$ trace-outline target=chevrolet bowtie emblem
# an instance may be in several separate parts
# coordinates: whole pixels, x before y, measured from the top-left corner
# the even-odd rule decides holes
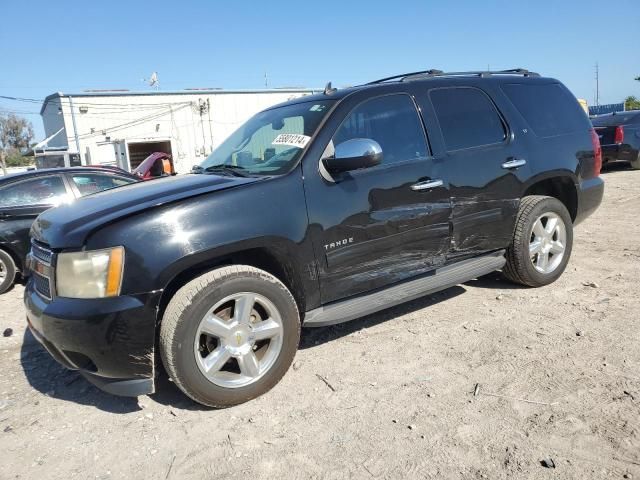
[[[237,345],[240,346],[242,342],[242,336],[240,332],[237,332],[236,335]]]

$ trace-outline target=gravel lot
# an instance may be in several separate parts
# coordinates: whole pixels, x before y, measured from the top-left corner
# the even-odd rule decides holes
[[[173,384],[163,379],[157,394],[136,399],[114,397],[100,392],[79,376],[58,366],[24,329],[21,286],[0,297],[0,329],[13,328],[13,336],[0,339],[0,479],[172,478],[179,479],[243,477],[261,478],[474,478],[579,479],[640,477],[640,290],[637,283],[640,276],[640,172],[618,167],[603,174],[607,184],[604,202],[598,212],[577,228],[573,254],[567,270],[559,282],[541,289],[523,289],[492,275],[347,324],[303,332],[302,344],[292,369],[274,390],[253,402],[225,410],[204,409],[184,397]],[[553,459],[555,470],[540,464],[546,458]]]

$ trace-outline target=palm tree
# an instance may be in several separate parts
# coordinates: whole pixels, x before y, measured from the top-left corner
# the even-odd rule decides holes
[[[624,106],[625,111],[632,110],[639,110],[640,108],[640,101],[634,96],[628,96],[624,101],[625,108]]]

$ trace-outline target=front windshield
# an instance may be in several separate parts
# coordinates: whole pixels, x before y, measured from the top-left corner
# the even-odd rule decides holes
[[[241,176],[262,175],[277,175],[287,173],[298,160],[302,151],[329,110],[334,101],[324,100],[287,105],[258,113],[244,124],[210,154],[194,171],[198,173],[230,173]]]

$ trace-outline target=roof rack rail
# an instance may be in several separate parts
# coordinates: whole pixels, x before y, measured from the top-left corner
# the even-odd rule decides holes
[[[420,71],[391,76],[377,80],[366,83],[365,85],[371,85],[381,83],[392,80],[401,79],[405,77],[424,74],[432,74],[443,73],[439,70],[431,69],[430,70]]]
[[[470,76],[489,77],[493,75],[522,75],[526,77],[539,77],[539,74],[522,68],[516,68],[514,69],[492,71],[488,70],[484,71],[471,71],[449,72],[445,72],[435,69],[402,74],[388,77],[367,83],[366,85],[370,85],[382,83],[392,80],[396,80],[403,81],[422,78],[442,77],[453,76]]]

